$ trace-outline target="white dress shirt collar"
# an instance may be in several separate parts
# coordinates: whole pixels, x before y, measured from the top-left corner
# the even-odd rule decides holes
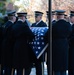
[[[22,19],[18,19],[18,21],[20,21],[24,22]]]
[[[74,25],[72,24],[74,23],[70,22],[71,25]]]

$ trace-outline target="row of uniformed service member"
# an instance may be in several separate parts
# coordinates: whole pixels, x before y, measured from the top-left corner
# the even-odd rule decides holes
[[[26,13],[20,13],[22,12],[17,13],[18,17],[18,19],[16,22],[16,15],[15,17],[16,12],[14,11],[9,12],[7,13],[8,17],[8,21],[3,25],[5,25],[3,29],[3,35],[2,33],[3,38],[2,45],[0,45],[2,49],[0,51],[1,51],[0,54],[1,52],[1,57],[0,62],[1,60],[0,64],[1,62],[1,75],[11,75],[12,71],[13,73],[16,68],[17,72],[17,75],[23,75],[24,72],[24,75],[30,75],[31,70],[33,62],[34,64],[35,62],[36,71],[36,75],[42,75],[41,58],[39,59],[37,59],[33,53],[31,48],[28,43],[28,42],[33,41],[31,40],[35,37],[34,35],[30,29],[26,20]],[[35,11],[35,20],[36,22],[32,24],[32,27],[47,27],[46,22],[45,24],[42,20],[42,17],[43,13],[38,11]]]

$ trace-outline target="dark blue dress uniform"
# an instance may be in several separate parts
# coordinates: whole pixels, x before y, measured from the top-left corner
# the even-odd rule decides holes
[[[69,48],[70,46],[69,51],[69,72],[72,71],[70,72],[74,72],[74,56],[73,58],[74,54],[74,23],[72,26],[72,32],[69,39]],[[68,74],[70,75],[74,75],[74,73],[72,74]]]
[[[56,20],[53,20],[52,22],[52,26],[55,22],[56,24]]]
[[[31,27],[47,27],[46,22],[45,24],[42,20],[37,26],[36,23],[33,23]]]
[[[5,28],[3,29],[3,42],[2,42],[2,51],[1,51],[1,67],[2,67],[2,70],[4,69],[5,70],[5,75],[10,75],[11,74],[11,69],[12,69],[12,57],[13,57],[13,40],[11,40],[12,37],[11,37],[11,28],[12,28],[12,26],[15,24],[8,20],[6,23],[4,24]],[[8,13],[8,16],[15,16],[15,11],[12,11]],[[6,72],[8,72],[7,74]],[[7,70],[9,70],[7,71]]]
[[[13,48],[14,53],[13,51],[13,68],[16,69],[17,69],[18,73],[18,75],[19,75],[19,72],[24,70],[23,69],[24,67],[25,71],[26,74],[26,70],[29,69],[32,64],[31,59],[31,55],[30,57],[31,50],[32,52],[30,45],[29,47],[29,43],[34,37],[34,35],[28,26],[23,22],[21,21],[23,20],[18,20],[12,28],[12,34],[13,40],[15,40]],[[24,13],[17,13],[19,17],[24,15]]]
[[[68,70],[68,54],[69,48],[68,39],[69,34],[70,35],[72,28],[71,30],[71,25],[63,19],[59,19],[56,23],[53,24],[52,31],[52,60],[53,64],[52,62],[53,66],[53,70],[55,74],[53,75],[66,75],[66,70]],[[61,13],[57,13],[60,15],[61,15]],[[61,12],[63,12],[62,10]],[[59,10],[59,12],[60,12],[60,11]]]
[[[29,52],[29,48],[28,41],[33,38],[33,34],[30,30],[27,25],[23,25],[25,24],[21,22],[23,21],[17,21],[17,23],[13,26],[13,30],[14,34],[13,34],[15,41],[14,48],[13,46],[14,53],[13,57],[14,55],[13,62],[14,66],[12,66],[16,69],[17,68],[28,68],[29,67],[31,63],[30,62]]]
[[[6,64],[6,61],[9,63],[9,62],[12,62],[10,61],[12,59],[9,57],[9,54],[11,55],[10,53],[11,53],[10,51],[13,51],[11,50],[11,45],[10,45],[10,38],[9,38],[10,34],[9,31],[11,28],[12,27],[13,23],[9,21],[5,23],[5,26],[7,26],[7,28],[4,29],[5,31],[4,32],[3,46],[2,46],[2,51],[3,53],[2,53],[2,65],[3,65],[3,63]],[[10,60],[8,58],[10,58]],[[7,64],[10,65],[10,64]],[[3,60],[5,60],[3,61]],[[9,51],[8,51],[9,50]],[[8,58],[7,57],[8,57]],[[4,59],[3,59],[4,58]],[[7,59],[6,58],[7,58]]]
[[[72,26],[72,31],[70,36],[69,37],[69,69],[68,72],[69,70],[69,75],[74,75],[74,23]],[[70,15],[71,18],[74,17],[74,11],[72,11],[71,10]]]
[[[41,63],[43,60],[43,56],[41,56],[38,60],[35,56],[31,59],[33,59],[33,63],[35,63],[36,71],[36,75],[42,75],[42,70]],[[31,27],[47,27],[46,22],[45,24],[42,20],[37,24],[38,23],[33,23]],[[35,11],[35,18],[38,16],[43,14],[43,13],[39,11]]]

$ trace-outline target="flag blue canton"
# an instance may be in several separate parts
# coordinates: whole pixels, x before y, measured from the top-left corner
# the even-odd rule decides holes
[[[32,42],[30,42],[31,47],[32,45],[32,49],[35,54],[37,58],[38,60],[39,58],[43,53],[47,47],[49,45],[45,43],[44,40],[44,36],[48,29],[48,27],[32,27],[29,29],[31,29],[35,36],[35,37]]]

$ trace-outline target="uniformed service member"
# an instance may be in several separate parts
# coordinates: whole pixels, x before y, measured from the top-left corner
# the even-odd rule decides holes
[[[51,22],[52,24],[56,22],[56,13],[57,12],[53,11],[51,13]]]
[[[31,27],[47,27],[46,23],[42,21],[43,12],[37,11],[35,11],[35,23],[33,23]],[[34,55],[33,60],[34,64],[35,62],[36,71],[36,75],[42,75],[42,67],[41,62],[43,62],[44,57],[43,59],[43,54],[38,60]]]
[[[31,27],[47,27],[46,23],[42,21],[42,18],[43,12],[37,11],[35,11],[35,23],[33,23]]]
[[[27,18],[27,12],[24,12],[25,21],[23,22],[28,26],[29,26]]]
[[[4,24],[5,29],[4,27],[3,32],[3,39],[2,46],[1,59],[1,64],[2,70],[1,75],[7,75],[11,75],[12,66],[12,62],[13,50],[13,43],[11,39],[11,32],[10,34],[11,29],[14,24],[14,23],[16,20],[16,16],[15,15],[16,11],[11,11],[7,13],[8,17],[8,21]],[[4,74],[3,73],[4,70]]]
[[[52,29],[52,63],[53,67],[54,75],[66,75],[66,70],[68,70],[68,56],[69,46],[68,39],[66,38],[68,38],[70,34],[72,29],[71,30],[71,26],[70,23],[66,22],[64,19],[64,15],[65,11],[63,10],[56,10],[57,22],[53,24]]]
[[[28,25],[30,27],[31,26],[30,23],[27,18],[27,12],[24,12],[24,15],[26,16],[24,16],[26,20],[25,21],[26,25]]]
[[[25,13],[23,12],[19,12],[17,13],[18,17],[18,20],[12,28],[12,35],[13,39],[15,42],[14,41],[13,52],[14,50],[13,55],[13,68],[17,70],[17,75],[23,75],[23,71],[24,73],[24,75],[29,75],[29,74],[31,70],[30,68],[31,68],[32,63],[30,59],[31,59],[30,56],[31,58],[30,53],[32,51],[29,45],[29,41],[31,41],[34,37],[34,35],[28,26],[24,23],[26,19],[25,17]]]
[[[74,11],[70,11],[70,23],[72,27],[72,31],[70,36],[69,37],[69,68],[68,72],[69,74],[67,75],[74,75]]]

